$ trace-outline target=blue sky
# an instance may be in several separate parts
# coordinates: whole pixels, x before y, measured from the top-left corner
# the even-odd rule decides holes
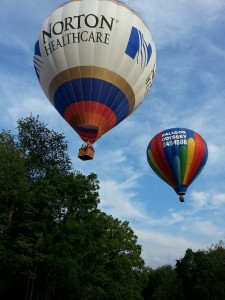
[[[65,134],[69,143],[74,169],[87,174],[93,172],[97,174],[100,182],[101,209],[123,221],[127,220],[138,237],[138,241],[142,246],[142,254],[148,266],[155,267],[170,263],[174,265],[176,259],[182,258],[187,248],[195,250],[207,247],[225,238],[225,99],[225,40],[224,36],[225,20],[225,0],[145,0],[139,1],[129,0],[124,2],[141,15],[143,19],[150,29],[156,46],[157,56],[157,66],[156,75],[151,91],[141,106],[127,119],[102,137],[95,145],[95,159],[86,163],[77,158],[77,151],[82,142],[65,121],[61,118],[48,101],[40,87],[33,68],[33,50],[37,35],[43,21],[61,2],[60,0],[38,1],[22,0],[18,2],[10,0],[0,0],[0,128],[14,131],[18,118],[36,115],[51,128]],[[160,131],[172,127],[185,127],[200,133],[207,142],[209,153],[208,161],[202,173],[187,191],[185,204],[180,203],[176,194],[171,188],[153,173],[146,160],[146,149],[150,139]]]

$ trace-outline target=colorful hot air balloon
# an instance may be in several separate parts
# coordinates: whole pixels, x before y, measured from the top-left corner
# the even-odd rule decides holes
[[[41,27],[35,47],[34,60],[34,66],[41,86],[47,97],[59,113],[74,129],[84,142],[92,144],[96,141],[105,133],[117,125],[133,112],[142,102],[149,91],[153,81],[156,65],[156,50],[150,32],[138,14],[121,1],[113,0],[72,0],[63,4],[50,14]]]
[[[184,202],[184,196],[188,187],[202,171],[206,163],[208,155],[207,145],[203,138],[197,133],[191,130],[183,128],[171,128],[173,129],[168,129],[157,134],[150,142],[147,148],[147,155],[148,163],[158,176],[171,186],[173,187],[175,191],[179,196],[180,201]]]

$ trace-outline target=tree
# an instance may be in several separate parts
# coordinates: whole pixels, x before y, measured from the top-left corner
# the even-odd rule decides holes
[[[155,270],[151,269],[149,269],[149,276],[148,285],[143,291],[143,295],[145,300],[182,300],[183,298],[181,287],[181,282],[177,274],[172,266],[168,265],[163,265],[165,266],[160,267]]]
[[[225,252],[224,243],[220,242],[218,245],[212,246],[206,250],[199,250],[195,252],[188,248],[185,255],[181,260],[177,260],[176,267],[176,271],[178,275],[182,280],[183,288],[186,299],[190,300],[199,299],[211,300],[216,299],[220,300],[225,299]]]
[[[71,163],[67,151],[67,145],[63,136],[49,129],[36,118],[30,117],[18,121],[18,135],[14,136],[3,131],[0,136],[0,217],[0,299],[13,299],[15,295],[20,299],[81,299],[125,299],[134,300],[141,299],[141,290],[146,285],[147,274],[141,254],[141,246],[137,244],[137,238],[127,222],[122,222],[98,210],[99,196],[99,184],[96,174],[83,175],[79,172],[73,172]]]
[[[8,132],[3,131],[0,135],[0,212],[1,220],[4,220],[5,227],[11,220],[15,209],[16,202],[18,202],[21,195],[25,193],[26,187],[26,169],[22,154],[19,150],[13,136]],[[3,228],[0,229],[3,230]]]
[[[23,154],[26,159],[27,166],[29,171],[30,178],[35,178],[44,175],[47,169],[51,167],[56,166],[64,173],[70,172],[72,166],[71,161],[68,154],[68,143],[65,139],[65,136],[54,131],[49,129],[46,124],[39,121],[39,116],[35,117],[31,116],[24,119],[19,119],[17,123],[18,123],[18,141],[20,150]]]

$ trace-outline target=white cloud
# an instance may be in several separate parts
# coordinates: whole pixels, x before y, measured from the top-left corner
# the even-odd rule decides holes
[[[184,216],[180,213],[176,212],[172,212],[171,214],[171,218],[169,222],[169,224],[179,223],[180,222],[184,220]]]
[[[223,59],[224,61],[225,59],[225,53],[223,48],[221,47],[216,46],[212,44],[211,45],[211,50],[214,54],[215,55]]]
[[[220,206],[225,204],[225,193],[218,193],[220,194],[216,194],[213,198],[212,202],[214,206]]]
[[[19,118],[29,116],[32,112],[34,116],[35,115],[40,115],[49,121],[53,121],[56,116],[55,110],[44,95],[42,91],[38,87],[38,82],[36,87],[31,80],[27,78],[24,74],[20,76],[12,74],[6,74],[0,73],[0,86],[2,97],[0,105],[1,109],[1,117],[3,122],[8,126],[15,126],[16,122]],[[33,72],[34,80],[36,80],[35,75]]]
[[[190,195],[191,204],[192,208],[196,211],[198,211],[202,210],[212,212],[217,211],[221,213],[223,213],[225,210],[224,203],[225,205],[225,192],[217,193],[212,191],[210,192],[195,192],[193,191]]]
[[[210,195],[208,193],[204,192],[197,192],[193,191],[190,195],[191,203],[193,209],[198,210],[203,209],[208,206],[210,198]]]
[[[208,150],[209,154],[208,161],[206,166],[208,175],[213,176],[219,176],[218,177],[217,181],[218,183],[222,182],[224,177],[222,176],[224,172],[225,172],[225,160],[222,159],[221,154],[224,153],[225,149],[224,145],[219,141],[218,141],[214,144],[209,144],[208,146]],[[219,187],[219,189],[224,189],[225,185],[224,187],[222,186],[223,187]],[[217,175],[220,174],[222,175],[220,176]]]
[[[209,238],[209,240],[211,240],[215,239],[219,241],[221,237],[221,235],[220,228],[214,224],[214,222],[210,220],[204,220],[200,219],[202,220],[198,220],[194,221],[193,219],[192,225],[189,226],[188,230],[190,230],[198,233],[199,236],[205,236]]]
[[[105,211],[111,214],[115,217],[117,217],[123,220],[127,219],[129,220],[134,219],[138,220],[143,218],[143,209],[142,204],[134,201],[136,194],[134,191],[137,184],[137,180],[136,175],[120,183],[114,180],[101,180],[100,185],[100,197],[101,201],[100,208]]]
[[[17,105],[13,105],[9,106],[6,110],[7,115],[10,117],[10,120],[14,120],[14,123],[20,118],[24,116],[28,116],[33,112],[37,113],[35,114],[40,114],[41,112],[42,118],[47,118],[50,122],[50,120],[53,116],[55,112],[54,108],[50,105],[46,105],[46,100],[40,100],[40,98],[34,98],[30,97],[26,99],[25,99]]]
[[[135,232],[139,238],[138,240],[141,245],[142,243],[142,254],[145,261],[148,266],[155,268],[163,265],[168,264],[174,265],[176,260],[181,258],[184,256],[185,252],[188,248],[197,249],[200,247],[201,243],[194,242],[191,240],[184,238],[178,234],[173,235],[167,232],[163,232],[159,230],[155,231],[150,230],[137,230],[136,228]]]

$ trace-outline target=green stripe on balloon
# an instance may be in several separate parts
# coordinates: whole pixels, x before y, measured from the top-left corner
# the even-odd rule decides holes
[[[180,158],[177,156],[175,156],[174,159],[174,166],[176,174],[177,180],[177,182],[180,186],[181,182],[181,178],[180,163]]]
[[[186,168],[187,154],[187,147],[185,146],[181,146],[180,149],[180,158],[181,174],[181,184],[183,184],[184,180],[185,172]]]

